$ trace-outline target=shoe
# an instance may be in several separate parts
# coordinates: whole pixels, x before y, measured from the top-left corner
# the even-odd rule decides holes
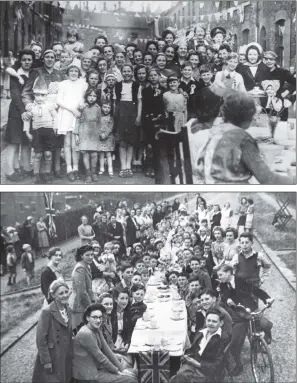
[[[87,170],[86,174],[85,183],[92,183],[92,179],[91,172],[90,170]]]
[[[41,175],[39,173],[35,175],[34,185],[35,184],[43,184],[44,182],[42,179]]]
[[[7,286],[11,286],[12,284],[13,283],[9,282],[8,281]]]
[[[101,168],[98,174],[101,175],[105,174],[104,173],[104,169],[102,170]]]
[[[75,180],[79,180],[80,178],[79,172],[77,171],[73,171],[73,173]]]
[[[54,175],[55,177],[61,179],[63,178],[63,176],[60,170],[56,171],[55,170]]]
[[[27,171],[24,170],[22,173],[23,173],[23,177],[33,177],[34,175],[34,174],[33,170]]]
[[[53,176],[52,173],[45,173],[44,176],[45,183],[50,184],[52,184],[53,180]]]
[[[108,170],[108,173],[110,177],[113,177],[114,175],[113,170]]]
[[[100,179],[99,178],[95,171],[96,170],[92,171],[91,172],[91,176],[93,181],[96,182]]]
[[[124,178],[126,178],[126,170],[121,170],[119,174],[119,177]]]
[[[13,182],[19,182],[21,181],[21,177],[16,173],[14,173],[10,175],[6,174],[6,179]]]
[[[236,365],[232,371],[231,372],[231,376],[239,376],[243,371],[243,366],[242,364],[240,365]]]
[[[127,169],[126,172],[126,177],[129,178],[133,177],[133,173],[131,169]]]
[[[74,182],[75,180],[74,172],[69,172],[68,174],[67,172],[67,177],[70,182]]]

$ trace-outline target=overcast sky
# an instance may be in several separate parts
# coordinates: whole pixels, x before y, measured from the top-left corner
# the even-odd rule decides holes
[[[125,9],[138,12],[142,10],[142,4],[146,5],[145,6],[145,8],[148,3],[150,3],[152,11],[156,10],[159,7],[164,11],[170,8],[172,2],[170,1],[122,1],[122,5]],[[99,3],[96,1],[89,1],[90,10],[91,9],[93,9],[96,3]],[[74,7],[76,3],[77,4],[79,5],[80,1],[71,1],[71,6]],[[60,1],[61,5],[65,6],[66,2],[67,1]],[[81,2],[84,3],[84,1]]]

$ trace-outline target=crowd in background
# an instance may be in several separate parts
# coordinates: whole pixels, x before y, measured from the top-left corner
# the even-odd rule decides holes
[[[34,183],[50,183],[54,178],[66,178],[71,182],[80,179],[88,183],[95,182],[107,172],[110,177],[114,176],[115,158],[120,164],[119,177],[132,177],[137,170],[154,179],[156,183],[163,183],[159,175],[160,171],[159,150],[156,134],[160,129],[178,134],[189,120],[197,117],[198,123],[193,130],[209,129],[217,117],[222,117],[219,134],[225,134],[223,153],[234,146],[240,150],[239,163],[233,163],[231,158],[224,156],[223,166],[217,158],[212,158],[213,167],[220,167],[209,175],[205,173],[204,152],[192,168],[197,169],[202,180],[209,183],[246,183],[253,174],[260,183],[292,183],[291,179],[273,173],[263,160],[255,140],[245,131],[251,124],[256,112],[284,121],[288,120],[288,107],[295,103],[296,78],[294,68],[286,69],[277,66],[277,55],[272,51],[264,51],[258,43],[252,42],[235,53],[232,49],[232,44],[226,42],[226,30],[218,26],[211,31],[211,40],[207,41],[205,28],[201,26],[187,32],[185,37],[178,36],[169,28],[156,38],[147,42],[145,50],[140,50],[133,42],[126,45],[109,44],[108,37],[104,32],[96,38],[92,47],[84,47],[76,30],[68,29],[66,43],[56,42],[50,47],[44,47],[36,41],[18,54],[18,60],[6,69],[5,74],[10,80],[10,92],[12,99],[9,111],[6,138],[8,145],[6,176],[8,180],[16,182],[28,177],[35,177]],[[256,106],[249,92],[262,89],[261,105]],[[61,169],[61,150],[66,167],[66,175]],[[34,148],[33,171],[31,167],[31,148]],[[271,132],[273,140],[276,123]],[[246,143],[242,150],[242,141]]]
[[[38,323],[37,336],[38,353],[33,376],[33,382],[48,382],[51,375],[61,382],[68,382],[73,376],[77,381],[124,382],[134,382],[137,376],[137,360],[128,351],[134,327],[138,319],[142,317],[148,307],[145,303],[146,287],[151,277],[160,272],[163,276],[162,284],[177,292],[185,302],[188,318],[188,339],[192,346],[186,359],[182,359],[182,366],[193,358],[201,364],[198,376],[196,369],[185,372],[183,368],[175,372],[171,382],[178,382],[192,374],[201,382],[216,372],[205,368],[203,355],[193,354],[193,348],[197,341],[201,342],[201,332],[212,329],[207,319],[216,321],[216,331],[220,330],[222,342],[231,342],[231,353],[235,363],[233,375],[239,375],[242,371],[241,351],[247,331],[248,320],[234,309],[239,302],[254,311],[258,305],[257,297],[269,304],[272,298],[260,287],[269,274],[270,265],[262,254],[253,250],[253,235],[255,206],[252,199],[242,197],[238,207],[231,201],[223,206],[209,202],[197,194],[196,206],[191,209],[186,198],[182,201],[177,197],[171,205],[165,201],[159,204],[150,203],[145,206],[136,203],[130,208],[125,201],[119,201],[116,211],[109,211],[102,203],[96,210],[93,223],[89,224],[87,217],[83,216],[78,231],[80,242],[76,252],[76,264],[72,272],[72,290],[63,279],[63,271],[59,267],[64,253],[58,246],[48,250],[49,263],[41,273],[41,288],[46,300]],[[223,356],[222,348],[218,346],[207,357],[214,367]],[[271,322],[264,317],[261,324],[267,343],[271,342]],[[25,245],[23,257],[28,262],[34,255],[29,245]],[[238,227],[234,227],[234,215]]]

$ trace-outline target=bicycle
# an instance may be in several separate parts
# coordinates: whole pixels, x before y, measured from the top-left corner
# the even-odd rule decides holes
[[[251,362],[252,372],[256,383],[274,383],[274,369],[272,357],[271,352],[261,332],[260,323],[261,318],[266,310],[272,306],[274,299],[268,304],[262,309],[263,310],[251,312],[251,310],[239,304],[236,306],[244,309],[248,317],[247,318],[249,321],[248,334],[248,338],[250,343],[251,349]]]

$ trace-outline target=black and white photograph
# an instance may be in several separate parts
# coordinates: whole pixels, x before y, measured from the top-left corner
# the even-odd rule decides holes
[[[296,178],[296,1],[248,1],[0,1],[1,116],[1,183],[10,185],[35,184],[145,185],[164,184],[247,184],[295,185]]]
[[[117,383],[197,383],[201,382],[272,383],[296,383],[296,193],[230,192],[184,193],[155,192],[145,193],[66,193],[48,192],[17,193],[1,193],[1,382]]]

